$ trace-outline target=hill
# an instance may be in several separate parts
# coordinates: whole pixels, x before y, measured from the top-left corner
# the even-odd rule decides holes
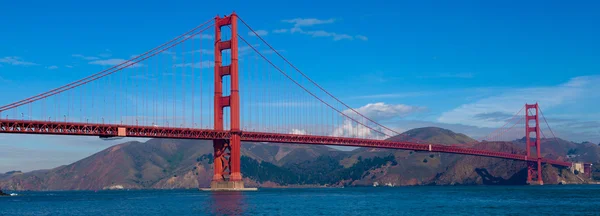
[[[186,188],[209,187],[212,176],[212,142],[201,140],[151,139],[144,143],[138,142],[129,142],[113,146],[67,166],[62,166],[49,170],[42,170],[25,173],[15,172],[3,174],[0,179],[0,188],[15,190],[96,190],[108,188],[131,188],[135,189],[150,188]],[[334,155],[343,152],[324,146],[293,145],[283,144],[243,143],[242,154],[247,162],[278,164],[300,163],[307,160],[312,160],[324,154]],[[255,183],[251,179],[246,179],[251,185]]]
[[[370,186],[376,184],[405,185],[525,184],[525,163],[503,159],[386,149],[359,148],[352,151],[341,151],[325,146],[288,144],[242,143],[242,172],[246,185],[262,187],[289,187],[326,185],[343,186]],[[51,169],[25,173],[13,172],[0,175],[0,188],[11,190],[92,190],[122,188],[145,189],[149,188],[160,189],[208,187],[212,176],[212,142],[200,140],[151,139],[146,142],[129,142],[113,146],[72,164]],[[446,144],[472,144],[476,148],[518,153],[524,153],[521,142],[487,142],[477,143],[466,135],[439,128],[429,127],[407,131],[403,135],[389,138],[393,140],[416,139],[428,142]],[[544,154],[566,155],[570,149],[579,159],[596,158],[599,147],[595,145],[567,143],[558,143]],[[581,182],[577,177],[564,169],[558,169],[551,167],[546,167],[544,179],[546,183],[573,182]]]
[[[459,133],[455,133],[449,130],[441,128],[433,127],[427,127],[423,128],[418,128],[409,130],[399,135],[390,138],[387,140],[394,141],[424,141],[430,143],[450,145],[455,144],[460,144],[475,143],[475,140],[463,134]]]
[[[559,138],[553,139],[542,138],[540,141],[542,146],[541,153],[546,157],[557,159],[564,159],[562,160],[570,159],[574,161],[580,161],[595,162],[600,161],[600,146],[590,142],[576,143],[569,141],[564,140]],[[522,148],[525,148],[526,139],[522,138],[513,142]]]

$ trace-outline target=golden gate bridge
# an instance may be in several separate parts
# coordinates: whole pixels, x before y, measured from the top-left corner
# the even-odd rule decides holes
[[[563,167],[571,167],[575,164],[561,159],[544,158],[541,152],[541,138],[545,136],[541,119],[553,138],[557,138],[545,119],[538,104],[526,104],[500,128],[480,140],[499,141],[514,137],[526,137],[526,154],[492,151],[475,148],[473,143],[450,145],[431,143],[409,137],[374,120],[348,105],[318,84],[286,58],[235,13],[227,16],[211,19],[163,44],[119,64],[76,81],[25,99],[0,107],[0,133],[113,137],[131,137],[197,139],[213,140],[214,154],[214,173],[211,189],[244,189],[240,167],[240,146],[242,141],[347,146],[438,152],[500,158],[527,162],[527,182],[542,184],[542,163]],[[592,164],[584,163],[584,173],[590,173]],[[248,32],[248,39],[238,33],[241,27]],[[400,136],[405,141],[393,141],[388,138]]]

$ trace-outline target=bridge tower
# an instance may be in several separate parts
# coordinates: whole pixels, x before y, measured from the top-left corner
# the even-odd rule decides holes
[[[531,153],[532,147],[535,147],[536,155],[535,157],[536,161],[527,161],[527,184],[535,184],[536,182],[532,181],[533,177],[536,173],[535,172],[537,169],[537,184],[543,185],[541,159],[542,161],[541,150],[540,132],[539,117],[539,107],[538,103],[533,104],[525,104],[526,136],[526,152],[528,160],[532,158]],[[531,139],[531,133],[535,133],[535,139],[533,142]],[[530,121],[533,121],[533,126],[529,126],[532,125]]]
[[[213,140],[214,154],[214,173],[211,184],[211,189],[216,190],[238,190],[244,188],[240,168],[240,147],[241,143],[240,116],[239,81],[238,64],[237,15],[233,12],[230,16],[220,17],[215,17],[215,43],[214,52],[215,56],[214,69],[215,92],[214,99],[214,130],[225,130],[224,125],[224,109],[229,106],[230,116],[230,129],[231,135],[230,139]],[[231,85],[229,95],[224,97],[223,92],[223,77],[229,76]],[[230,27],[231,36],[229,40],[225,41],[221,40],[222,27]],[[231,59],[229,65],[222,65],[223,50],[230,50]]]

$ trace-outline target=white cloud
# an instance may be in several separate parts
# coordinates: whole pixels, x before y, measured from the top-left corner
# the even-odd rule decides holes
[[[332,32],[324,31],[325,30],[309,31],[305,31],[299,28],[294,28],[289,32],[294,33],[296,33],[297,32],[302,34],[309,35],[313,37],[330,37],[335,41],[343,40],[346,39],[351,40],[355,39],[351,36],[346,34],[340,34]]]
[[[270,54],[274,54],[275,52],[274,50],[270,49],[267,49],[259,51],[263,54],[267,55]],[[277,52],[281,53],[286,52],[285,50],[277,50]]]
[[[277,29],[272,31],[274,32],[272,33],[284,33],[288,32],[288,29]]]
[[[86,56],[79,54],[73,54],[72,57],[79,58],[84,60],[88,60],[91,61],[100,59],[100,58],[93,56]]]
[[[350,120],[346,119],[341,126],[338,127],[334,129],[331,135],[331,136],[340,137],[353,137],[362,138],[379,139],[384,138],[384,135],[370,129],[364,126]]]
[[[290,23],[294,24],[294,27],[310,26],[322,24],[328,24],[333,23],[336,21],[334,19],[330,19],[324,20],[313,18],[296,18],[294,19],[282,20],[282,22]]]
[[[310,35],[314,37],[326,37],[333,36],[334,33],[327,32],[322,30],[317,30],[319,31],[315,31],[303,32],[306,34]]]
[[[112,66],[120,64],[126,61],[125,59],[108,59],[106,60],[98,60],[90,62],[88,63],[90,64],[99,65],[108,66]]]
[[[333,37],[334,41],[342,40],[347,39],[351,40],[353,39],[352,36],[345,34],[339,34],[333,33]]]
[[[459,73],[441,73],[433,75],[429,75],[419,76],[416,78],[427,79],[431,79],[450,78],[456,78],[469,79],[474,78],[474,74],[469,72],[463,72]]]
[[[302,31],[301,33],[313,36],[314,37],[332,37],[335,41],[347,39],[352,40],[353,38],[352,36],[345,34],[340,34],[332,32],[328,32],[323,30],[320,30],[316,31]]]
[[[198,35],[194,35],[193,38],[194,39],[201,39],[212,40],[214,39],[214,35],[208,34],[196,34]]]
[[[292,129],[290,133],[292,134],[301,135],[305,135],[307,134],[306,130],[298,129],[294,129],[296,128]]]
[[[426,110],[422,107],[410,106],[402,104],[393,105],[380,102],[378,103],[370,103],[355,110],[370,119],[376,122],[380,122],[384,120],[389,122],[395,119],[396,121],[413,113]],[[332,136],[353,137],[377,139],[382,139],[389,135],[390,136],[395,135],[390,131],[369,123],[369,127],[357,123],[349,119],[345,119],[342,125],[335,128],[331,134]],[[348,109],[343,111],[344,114],[363,123],[364,118],[360,116],[353,111]]]
[[[214,63],[213,61],[205,60],[204,61],[195,63],[188,63],[182,64],[182,63],[173,65],[176,67],[184,67],[201,68],[207,68],[214,67]]]
[[[184,54],[200,53],[201,54],[214,55],[214,50],[204,49],[199,49],[197,50],[189,51]],[[176,53],[171,53],[174,54]]]
[[[341,137],[351,137],[355,136],[362,137],[369,135],[371,131],[368,128],[362,127],[362,125],[355,126],[350,120],[344,120],[344,123],[333,131],[332,136]],[[361,126],[359,131],[358,126]]]
[[[0,58],[0,63],[17,66],[32,66],[39,65],[36,63],[25,61],[21,58],[16,56],[8,56],[6,57]]]
[[[342,34],[323,30],[309,31],[305,31],[302,29],[298,27],[293,27],[295,28],[290,29],[290,33],[298,33],[306,35],[309,35],[313,37],[327,37],[331,38],[335,41],[344,40],[353,40],[356,38],[352,36],[347,34]],[[356,39],[364,40],[367,37],[362,36]]]
[[[123,59],[116,59],[117,58],[113,59],[99,60],[89,62],[89,64],[96,65],[109,66],[113,66],[118,65],[128,60]],[[135,64],[127,67],[139,67],[143,65],[141,63],[137,63]],[[128,64],[124,64],[123,66],[129,65],[131,63],[126,63]]]
[[[357,35],[354,37],[360,40],[367,41],[368,39],[369,38],[363,35]]]
[[[46,67],[47,69],[52,70],[58,69],[58,66],[53,65],[51,66]]]
[[[243,60],[243,57],[251,53],[254,53],[254,50],[251,48],[253,47],[258,49],[260,46],[260,44],[253,44],[252,47],[248,46],[240,46],[238,49],[238,58],[239,56],[240,60]]]
[[[298,32],[303,33],[303,30],[301,28],[297,27],[294,27],[290,29],[290,33],[294,33]]]
[[[102,53],[97,56],[99,56],[103,58],[107,58],[112,56],[112,54],[108,53]]]
[[[184,54],[186,55],[191,54],[195,54],[197,53],[205,55],[214,55],[214,50],[210,49],[199,49],[190,51],[182,52],[175,52],[167,50],[161,52],[161,54],[170,55],[175,56]],[[137,57],[137,55],[132,55],[131,58]]]
[[[252,48],[252,47],[257,48],[260,47],[260,44],[253,44],[251,48],[250,46],[241,46],[238,48],[238,52],[245,52],[254,50]]]
[[[248,32],[248,35],[251,36],[256,36],[256,35],[260,36],[264,36],[268,35],[269,32],[265,30],[256,30],[254,34],[254,32]]]
[[[369,118],[375,121],[388,120],[394,118],[400,118],[405,117],[416,112],[420,112],[426,109],[423,107],[412,106],[401,104],[386,104],[382,102],[376,103],[370,103],[354,110]],[[351,110],[343,110],[343,113],[351,117],[356,118],[361,118]]]
[[[65,65],[65,67],[69,68],[73,68],[73,66],[71,65]]]
[[[167,50],[165,50],[161,52],[161,54],[170,55],[174,55],[177,53]]]
[[[588,76],[586,77],[576,77],[563,84],[549,87],[541,87],[525,88],[508,90],[503,93],[497,95],[484,98],[469,104],[464,104],[454,109],[443,113],[437,120],[442,123],[461,124],[483,127],[498,127],[503,125],[504,121],[499,120],[492,118],[482,118],[481,116],[487,113],[509,113],[513,114],[523,107],[525,103],[539,103],[543,110],[547,110],[554,107],[568,105],[577,106],[581,106],[581,102],[598,100],[600,91],[600,76]]]
[[[149,75],[140,74],[135,75],[128,77],[132,79],[145,80],[156,80],[156,78],[155,78],[151,75],[147,76]]]
[[[303,30],[302,27],[308,27],[316,25],[334,23],[336,19],[328,19],[324,20],[312,18],[294,18],[296,19],[282,20],[282,22],[294,24],[292,28],[288,29],[277,29],[272,31],[275,33],[298,33],[312,36],[313,37],[327,37],[331,38],[335,41],[344,40],[352,40],[356,39],[366,41],[369,39],[364,35],[360,35],[352,36],[347,34],[341,33],[332,32],[323,30]]]

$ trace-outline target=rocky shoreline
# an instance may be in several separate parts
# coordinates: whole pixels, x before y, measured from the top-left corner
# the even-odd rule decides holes
[[[9,196],[11,195],[4,193],[1,189],[0,191],[0,196]]]

